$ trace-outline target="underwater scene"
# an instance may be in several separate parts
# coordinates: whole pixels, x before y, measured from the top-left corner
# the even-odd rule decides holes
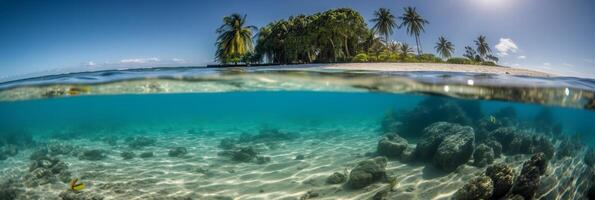
[[[321,87],[313,86],[314,82],[287,78],[279,85],[295,90],[277,90],[271,85],[260,85],[245,79],[222,79],[227,86],[236,85],[235,89],[217,87],[211,83],[180,89],[178,80],[184,80],[188,86],[201,81],[156,77],[148,80],[127,78],[125,82],[92,80],[73,85],[73,79],[55,78],[56,85],[42,80],[22,87],[17,83],[4,83],[0,93],[0,199],[71,199],[75,200],[124,199],[456,199],[587,199],[595,192],[593,166],[595,162],[595,115],[592,95],[583,87],[582,96],[560,102],[554,92],[541,88],[542,96],[509,101],[504,98],[465,98],[429,92],[434,87],[411,87],[417,91],[387,92],[387,84],[352,84],[354,91],[332,84],[340,79],[315,78],[324,81]],[[451,81],[430,82],[439,92],[457,91],[457,76],[449,75]],[[473,85],[464,78],[461,87],[480,87],[480,76]],[[274,83],[274,77],[258,77],[259,83]],[[351,84],[359,75],[346,75],[341,79]],[[152,84],[142,84],[145,90],[135,90],[138,81],[148,81]],[[498,90],[530,94],[499,85]],[[409,82],[422,82],[429,77],[421,76]],[[509,93],[491,92],[492,96]],[[560,90],[568,96],[569,88]],[[496,78],[484,82],[498,82]]]

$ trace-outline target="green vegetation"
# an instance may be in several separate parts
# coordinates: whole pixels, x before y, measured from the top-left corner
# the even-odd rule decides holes
[[[374,13],[374,14],[376,18],[375,18],[370,21],[375,23],[374,27],[371,29],[385,36],[385,43],[389,44],[388,43],[389,39],[388,40],[389,34],[393,34],[393,30],[397,25],[395,16],[390,13],[390,9],[381,8]]]
[[[430,23],[420,15],[414,7],[405,7],[402,15],[398,19],[402,22],[397,26],[397,19],[389,9],[381,8],[374,12],[373,27],[369,28],[364,19],[357,11],[347,8],[333,9],[309,15],[298,15],[272,22],[258,29],[257,34],[253,37],[256,27],[246,25],[246,16],[235,14],[224,17],[223,24],[217,30],[218,37],[216,43],[217,51],[215,56],[220,63],[225,64],[231,63],[258,64],[286,64],[344,62],[408,62],[469,64],[496,65],[498,58],[492,55],[485,36],[481,36],[475,40],[476,49],[466,45],[464,57],[451,58],[454,52],[454,45],[444,37],[439,37],[435,49],[440,58],[432,54],[423,54],[421,47],[421,35],[425,30],[425,26]],[[404,42],[391,41],[389,38],[395,29],[405,28],[407,34],[415,38],[417,54],[414,54],[414,49]]]
[[[450,58],[452,54],[454,51],[454,45],[444,37],[442,35],[440,38],[439,36],[439,40],[436,44],[435,48],[439,55],[446,59]]]
[[[252,30],[256,30],[256,26],[244,26],[246,19],[246,14],[243,17],[236,13],[229,16],[224,17],[223,21],[224,23],[217,30],[218,36],[216,44],[217,48],[216,54],[216,58],[222,63],[228,63],[232,62],[235,63],[239,62],[242,57],[246,54],[252,51],[253,47],[252,42]]]
[[[419,35],[423,32],[425,32],[424,26],[429,23],[428,21],[424,19],[417,13],[416,8],[412,7],[406,7],[408,8],[404,8],[404,12],[402,16],[399,18],[403,21],[402,22],[401,26],[405,26],[409,35],[415,36],[416,43],[418,54],[419,55],[423,54],[420,45],[420,40]]]

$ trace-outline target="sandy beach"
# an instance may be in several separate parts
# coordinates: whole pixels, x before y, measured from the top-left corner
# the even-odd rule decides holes
[[[552,77],[557,76],[555,74],[526,69],[519,68],[476,65],[450,64],[438,63],[339,63],[335,64],[315,64],[295,65],[296,68],[306,67],[304,68],[315,67],[323,69],[348,70],[369,70],[376,71],[399,72],[432,72],[430,71],[439,72],[449,72],[472,73],[501,74],[520,76],[543,77]]]

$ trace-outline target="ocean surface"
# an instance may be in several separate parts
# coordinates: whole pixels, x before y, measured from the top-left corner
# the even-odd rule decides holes
[[[234,69],[176,68],[170,69],[121,70],[57,75],[0,83],[0,199],[498,199],[505,198],[528,199],[587,199],[594,194],[595,134],[595,82],[590,79],[517,77],[498,75],[421,72],[408,74],[359,71],[327,71],[319,69],[264,68]],[[72,186],[83,183],[85,188]]]

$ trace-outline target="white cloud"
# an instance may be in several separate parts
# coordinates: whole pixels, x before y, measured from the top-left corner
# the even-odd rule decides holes
[[[88,66],[96,66],[97,64],[96,63],[92,61],[89,61],[85,64]]]
[[[184,63],[187,62],[183,59],[177,58],[173,58],[170,60],[176,63]]]
[[[551,63],[547,62],[543,63],[544,66],[551,66]]]
[[[510,54],[511,53],[516,53],[518,50],[518,46],[514,43],[512,39],[508,38],[500,38],[499,42],[495,47],[498,52],[498,55],[501,56],[506,56]]]
[[[563,66],[568,67],[574,67],[574,65],[573,64],[565,63],[566,62],[562,63]]]
[[[120,60],[120,63],[131,64],[141,64],[150,63],[159,62],[160,60],[159,58],[153,57],[151,58],[138,58],[126,59]]]
[[[517,59],[526,59],[526,56],[522,55],[520,56],[518,56]]]

